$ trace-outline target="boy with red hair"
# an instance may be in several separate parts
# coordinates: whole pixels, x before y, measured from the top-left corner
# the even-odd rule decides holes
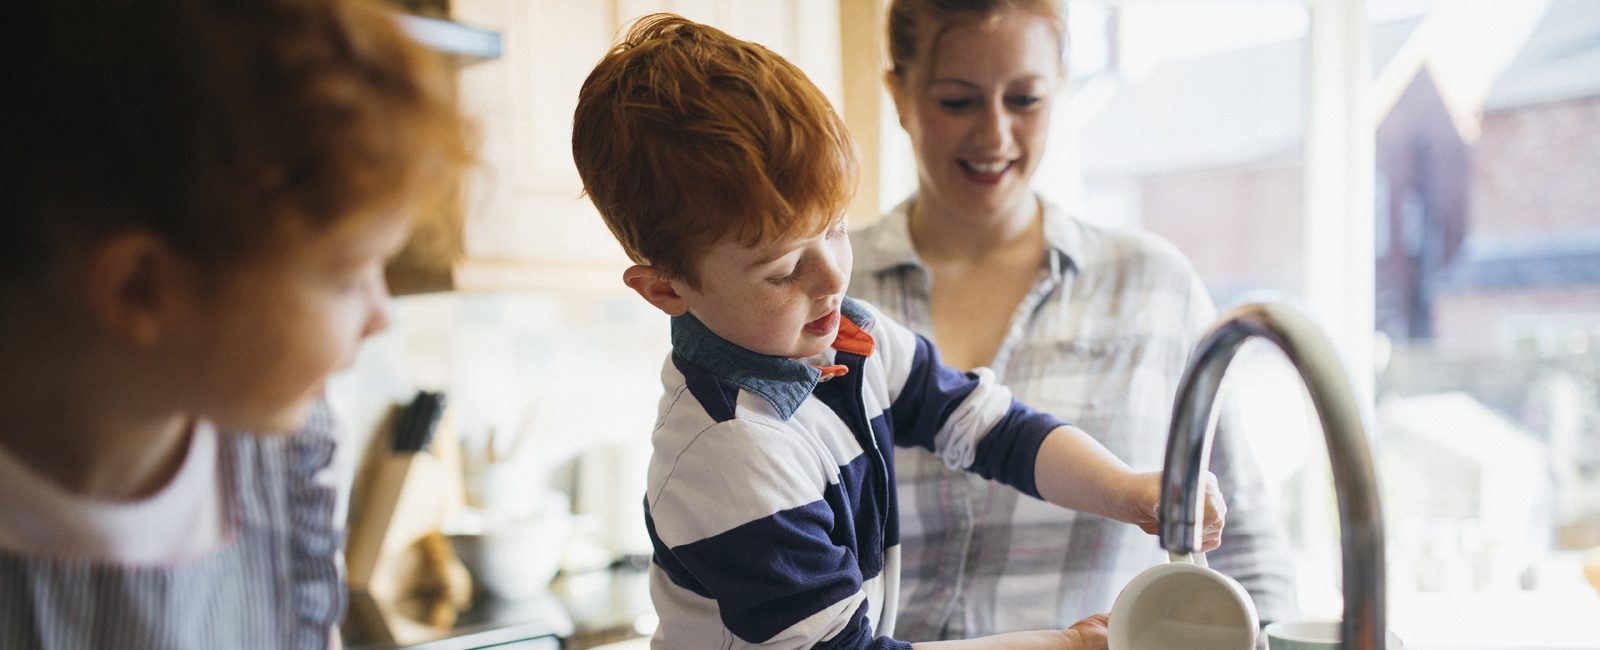
[[[662,369],[663,393],[644,505],[655,557],[650,568],[652,597],[661,621],[653,643],[656,648],[910,648],[893,637],[899,566],[897,506],[891,445],[920,445],[962,468],[1065,507],[1089,510],[1155,531],[1160,473],[1134,473],[1080,430],[1014,401],[986,368],[966,374],[942,365],[933,345],[844,294],[852,260],[842,216],[856,180],[856,157],[842,122],[803,72],[766,49],[676,16],[646,16],[595,68],[582,88],[574,122],[573,153],[587,192],[635,264],[623,273],[624,284],[672,318],[672,353]],[[1105,617],[1096,615],[1070,628],[953,642],[952,647],[1103,648]],[[1217,546],[1222,522],[1214,491],[1207,518],[1207,548]]]

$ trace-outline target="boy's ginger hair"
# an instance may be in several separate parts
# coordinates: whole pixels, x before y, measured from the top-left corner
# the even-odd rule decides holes
[[[696,260],[708,247],[725,237],[749,246],[819,233],[838,222],[853,193],[857,177],[857,157],[845,126],[824,95],[797,67],[764,47],[672,14],[655,14],[639,19],[624,39],[599,62],[582,86],[574,119],[573,156],[588,195],[631,259],[697,287]]]

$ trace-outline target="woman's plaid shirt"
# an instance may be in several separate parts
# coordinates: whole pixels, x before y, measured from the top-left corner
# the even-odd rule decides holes
[[[1035,284],[1014,313],[1007,335],[991,367],[1020,400],[1082,427],[1137,470],[1160,468],[1174,395],[1188,355],[1217,312],[1193,268],[1173,246],[1151,235],[1106,229],[1081,222],[1045,202],[1045,235],[1049,250]],[[897,449],[903,554],[899,634],[913,640],[971,637],[1013,630],[1058,627],[1109,609],[1118,591],[1138,572],[1166,559],[1156,540],[1135,527],[1020,497],[1014,490],[947,468],[932,453]],[[1263,623],[1295,615],[1293,572],[1285,534],[1264,493],[1261,474],[1239,431],[1225,420],[1214,446],[1211,469],[1219,478],[1229,508],[1223,546],[1209,555],[1210,565],[1238,579],[1255,598]],[[907,210],[912,198],[875,223],[852,234],[856,262],[849,294],[870,302],[915,331],[933,338],[929,306],[930,272],[919,262],[908,233]]]

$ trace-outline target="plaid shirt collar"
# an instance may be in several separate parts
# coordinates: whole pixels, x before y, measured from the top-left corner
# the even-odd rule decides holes
[[[879,274],[904,267],[927,268],[914,249],[909,230],[909,212],[916,199],[914,194],[882,217],[882,223],[867,240],[852,242],[858,247],[871,250],[857,256],[858,263],[863,259],[873,261],[858,270]],[[1084,230],[1054,203],[1041,201],[1044,214],[1044,234],[1047,248],[1051,253],[1048,260],[1051,282],[1058,282],[1065,270],[1082,257]]]

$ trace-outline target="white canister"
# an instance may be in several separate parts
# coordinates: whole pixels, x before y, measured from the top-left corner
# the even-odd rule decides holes
[[[1235,580],[1208,567],[1203,553],[1185,554],[1169,553],[1169,562],[1151,567],[1137,575],[1118,595],[1109,617],[1108,641],[1110,650],[1254,650],[1259,626],[1257,611],[1247,591]]]

